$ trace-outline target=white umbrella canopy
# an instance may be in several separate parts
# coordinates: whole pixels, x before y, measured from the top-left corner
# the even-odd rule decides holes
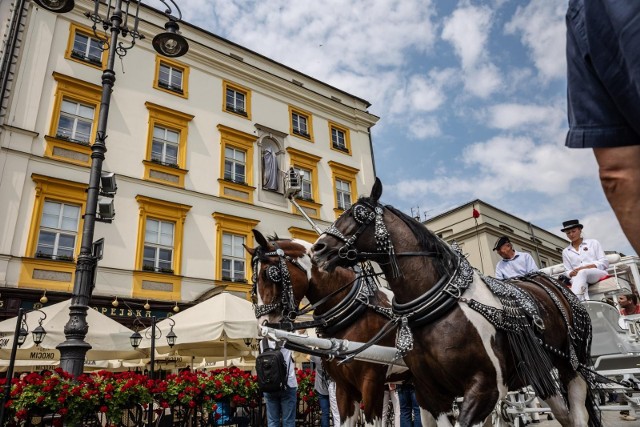
[[[156,336],[156,350],[160,353],[168,353],[175,349],[184,356],[233,358],[250,355],[252,350],[244,343],[244,339],[251,339],[257,336],[257,323],[251,302],[226,292],[223,292],[211,298],[157,323]],[[148,328],[140,332],[143,338],[140,349],[149,349],[151,345],[150,338],[152,331]],[[175,322],[173,330],[177,337],[176,343],[172,349],[166,342],[166,336],[171,329],[171,319]]]
[[[91,345],[92,349],[88,351],[86,357],[90,360],[131,359],[144,357],[144,352],[131,348],[130,337],[133,331],[125,326],[89,307],[87,314],[87,321],[89,328],[85,341]],[[69,307],[72,300],[67,300],[40,309],[47,315],[42,324],[47,333],[42,343],[38,347],[33,341],[32,332],[39,324],[39,319],[44,316],[38,311],[29,312],[25,315],[29,333],[25,342],[17,351],[16,360],[59,360],[60,356],[56,346],[65,341],[64,328],[69,319]],[[0,357],[8,360],[10,356],[17,319],[16,317],[0,322]]]

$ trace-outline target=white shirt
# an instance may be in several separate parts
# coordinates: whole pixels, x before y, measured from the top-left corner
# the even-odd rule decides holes
[[[287,364],[288,368],[288,379],[287,383],[288,387],[293,388],[297,388],[298,385],[297,382],[295,370],[295,364],[293,358],[293,354],[291,350],[287,349],[283,345],[280,349]],[[269,339],[265,340],[270,348],[275,349],[276,347],[276,342]],[[260,340],[260,352],[264,351],[264,340]]]
[[[609,267],[609,263],[603,250],[599,242],[594,239],[584,239],[577,250],[571,245],[564,249],[562,253],[563,259],[563,264],[567,272],[570,272],[578,267],[591,264],[595,264],[598,269],[605,270]]]
[[[531,255],[528,253],[515,251],[514,257],[510,259],[502,259],[497,263],[495,277],[502,280],[524,275],[539,270]]]

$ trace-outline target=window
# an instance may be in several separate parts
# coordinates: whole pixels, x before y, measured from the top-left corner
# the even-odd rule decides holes
[[[310,113],[298,109],[293,107],[289,107],[291,124],[290,122],[290,133],[297,136],[313,141],[312,122],[312,117]]]
[[[191,206],[139,195],[135,197],[139,205],[139,215],[136,256],[133,277],[132,297],[155,298],[169,300],[176,300],[181,298],[181,274],[183,246],[184,224]]]
[[[70,32],[67,49],[65,52],[65,58],[88,65],[95,68],[102,69],[104,56],[103,42],[95,36],[92,29],[72,23],[70,26]]]
[[[256,227],[259,221],[235,216],[218,212],[214,212],[212,216],[215,222],[216,232],[216,271],[215,275],[216,279],[230,283],[225,290],[248,292],[250,288],[246,281],[250,264],[250,256],[243,246],[245,244],[250,247],[254,246],[253,239],[253,235],[251,230]]]
[[[92,133],[93,120],[95,116],[95,110],[94,106],[81,103],[68,98],[63,98],[61,108],[56,135],[57,138],[89,145]]]
[[[187,140],[189,123],[194,116],[151,103],[146,101],[146,106],[149,111],[149,139],[146,158],[143,162],[145,168],[144,179],[184,188],[184,182],[187,172]]]
[[[47,200],[44,204],[40,225],[40,229],[36,251],[36,257],[54,259],[73,260],[75,250],[81,206]]]
[[[243,246],[245,242],[244,236],[224,232],[222,246],[223,246],[222,255],[222,280],[237,282],[246,282],[245,275],[245,251]]]
[[[76,58],[93,63],[98,65],[102,65],[102,43],[100,40],[90,37],[79,32],[75,33],[73,48],[71,55]]]
[[[254,146],[258,138],[254,135],[248,134],[223,125],[217,125],[221,138],[221,156],[219,186],[220,196],[231,199],[248,203],[252,203],[254,190],[253,183],[253,168]]]
[[[224,179],[238,183],[245,184],[246,168],[246,153],[242,150],[232,147],[225,147],[225,158]]]
[[[313,201],[313,176],[312,171],[303,168],[293,167],[298,175],[301,176],[301,191],[298,195],[298,198],[309,201]]]
[[[251,90],[237,84],[226,81],[223,81],[223,111],[224,111],[250,119],[251,105]]]
[[[166,92],[186,98],[188,97],[188,83],[189,67],[181,63],[174,60],[159,56],[156,56],[156,69],[154,85],[155,88]]]
[[[330,160],[328,163],[332,171],[332,176],[335,190],[336,204],[334,210],[337,217],[345,210],[351,207],[356,197],[356,177],[359,171],[358,169],[342,164]]]
[[[173,222],[163,221],[149,218],[146,222],[143,262],[143,270],[157,271],[162,272],[173,273],[172,265],[173,257],[174,232],[175,226]]]
[[[82,213],[85,209],[87,184],[73,182],[41,175],[33,174],[32,179],[35,185],[33,189],[35,196],[34,205],[26,248],[19,279],[19,287],[38,288],[67,292],[73,289],[75,269],[74,256],[79,250],[83,224]]]
[[[180,93],[182,93],[182,83],[183,73],[182,69],[174,68],[161,62],[160,69],[158,79],[158,85],[164,88]]]
[[[329,129],[331,137],[331,148],[335,150],[340,151],[347,154],[351,154],[350,133],[348,129],[342,126],[329,122]]]
[[[178,166],[178,152],[180,133],[177,131],[158,126],[154,126],[151,159],[162,164]]]
[[[287,151],[290,158],[290,164],[298,173],[303,172],[301,184],[302,190],[298,196],[299,204],[311,218],[319,218],[321,205],[319,196],[318,163],[322,158],[300,150],[288,146]],[[291,212],[299,214],[294,205]]]
[[[342,210],[346,210],[350,208],[352,203],[351,202],[351,186],[350,182],[344,181],[336,178],[336,184],[337,204],[338,208]]]
[[[56,91],[53,108],[53,114],[48,135],[44,136],[47,143],[45,151],[45,156],[66,162],[90,167],[91,157],[90,145],[95,140],[102,89],[96,85],[54,72],[53,76],[57,83]]]

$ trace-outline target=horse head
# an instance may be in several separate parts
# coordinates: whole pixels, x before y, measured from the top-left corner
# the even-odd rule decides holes
[[[379,264],[392,288],[394,279],[402,278],[407,274],[414,274],[423,277],[427,277],[429,282],[433,283],[454,269],[457,264],[457,256],[451,248],[431,232],[420,222],[389,205],[384,205],[379,202],[382,191],[382,184],[377,177],[369,197],[361,197],[332,224],[314,244],[311,251],[314,263],[321,269],[332,271],[338,267],[347,267],[364,260],[374,261]],[[410,294],[420,293],[425,290],[408,290]],[[394,290],[397,296],[401,296],[405,290]]]
[[[308,251],[311,245],[304,241],[296,239],[280,239],[276,236],[267,239],[258,231],[254,229],[253,233],[258,246],[254,248],[244,247],[252,257],[253,283],[252,296],[255,314],[259,324],[279,322],[283,320],[291,321],[295,319],[299,305],[308,289],[311,275],[311,261]]]
[[[313,259],[319,267],[327,271],[333,271],[337,267],[349,267],[353,266],[363,259],[361,252],[373,253],[376,249],[376,238],[374,224],[377,214],[381,214],[383,208],[379,203],[379,199],[382,193],[382,184],[377,177],[369,198],[362,197],[339,217],[314,244],[312,250]]]

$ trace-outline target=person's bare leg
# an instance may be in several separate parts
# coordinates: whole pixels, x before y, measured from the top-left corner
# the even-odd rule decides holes
[[[599,166],[600,179],[605,194],[627,238],[636,252],[636,254],[640,254],[640,145],[635,146],[608,148],[594,148],[594,153]]]

